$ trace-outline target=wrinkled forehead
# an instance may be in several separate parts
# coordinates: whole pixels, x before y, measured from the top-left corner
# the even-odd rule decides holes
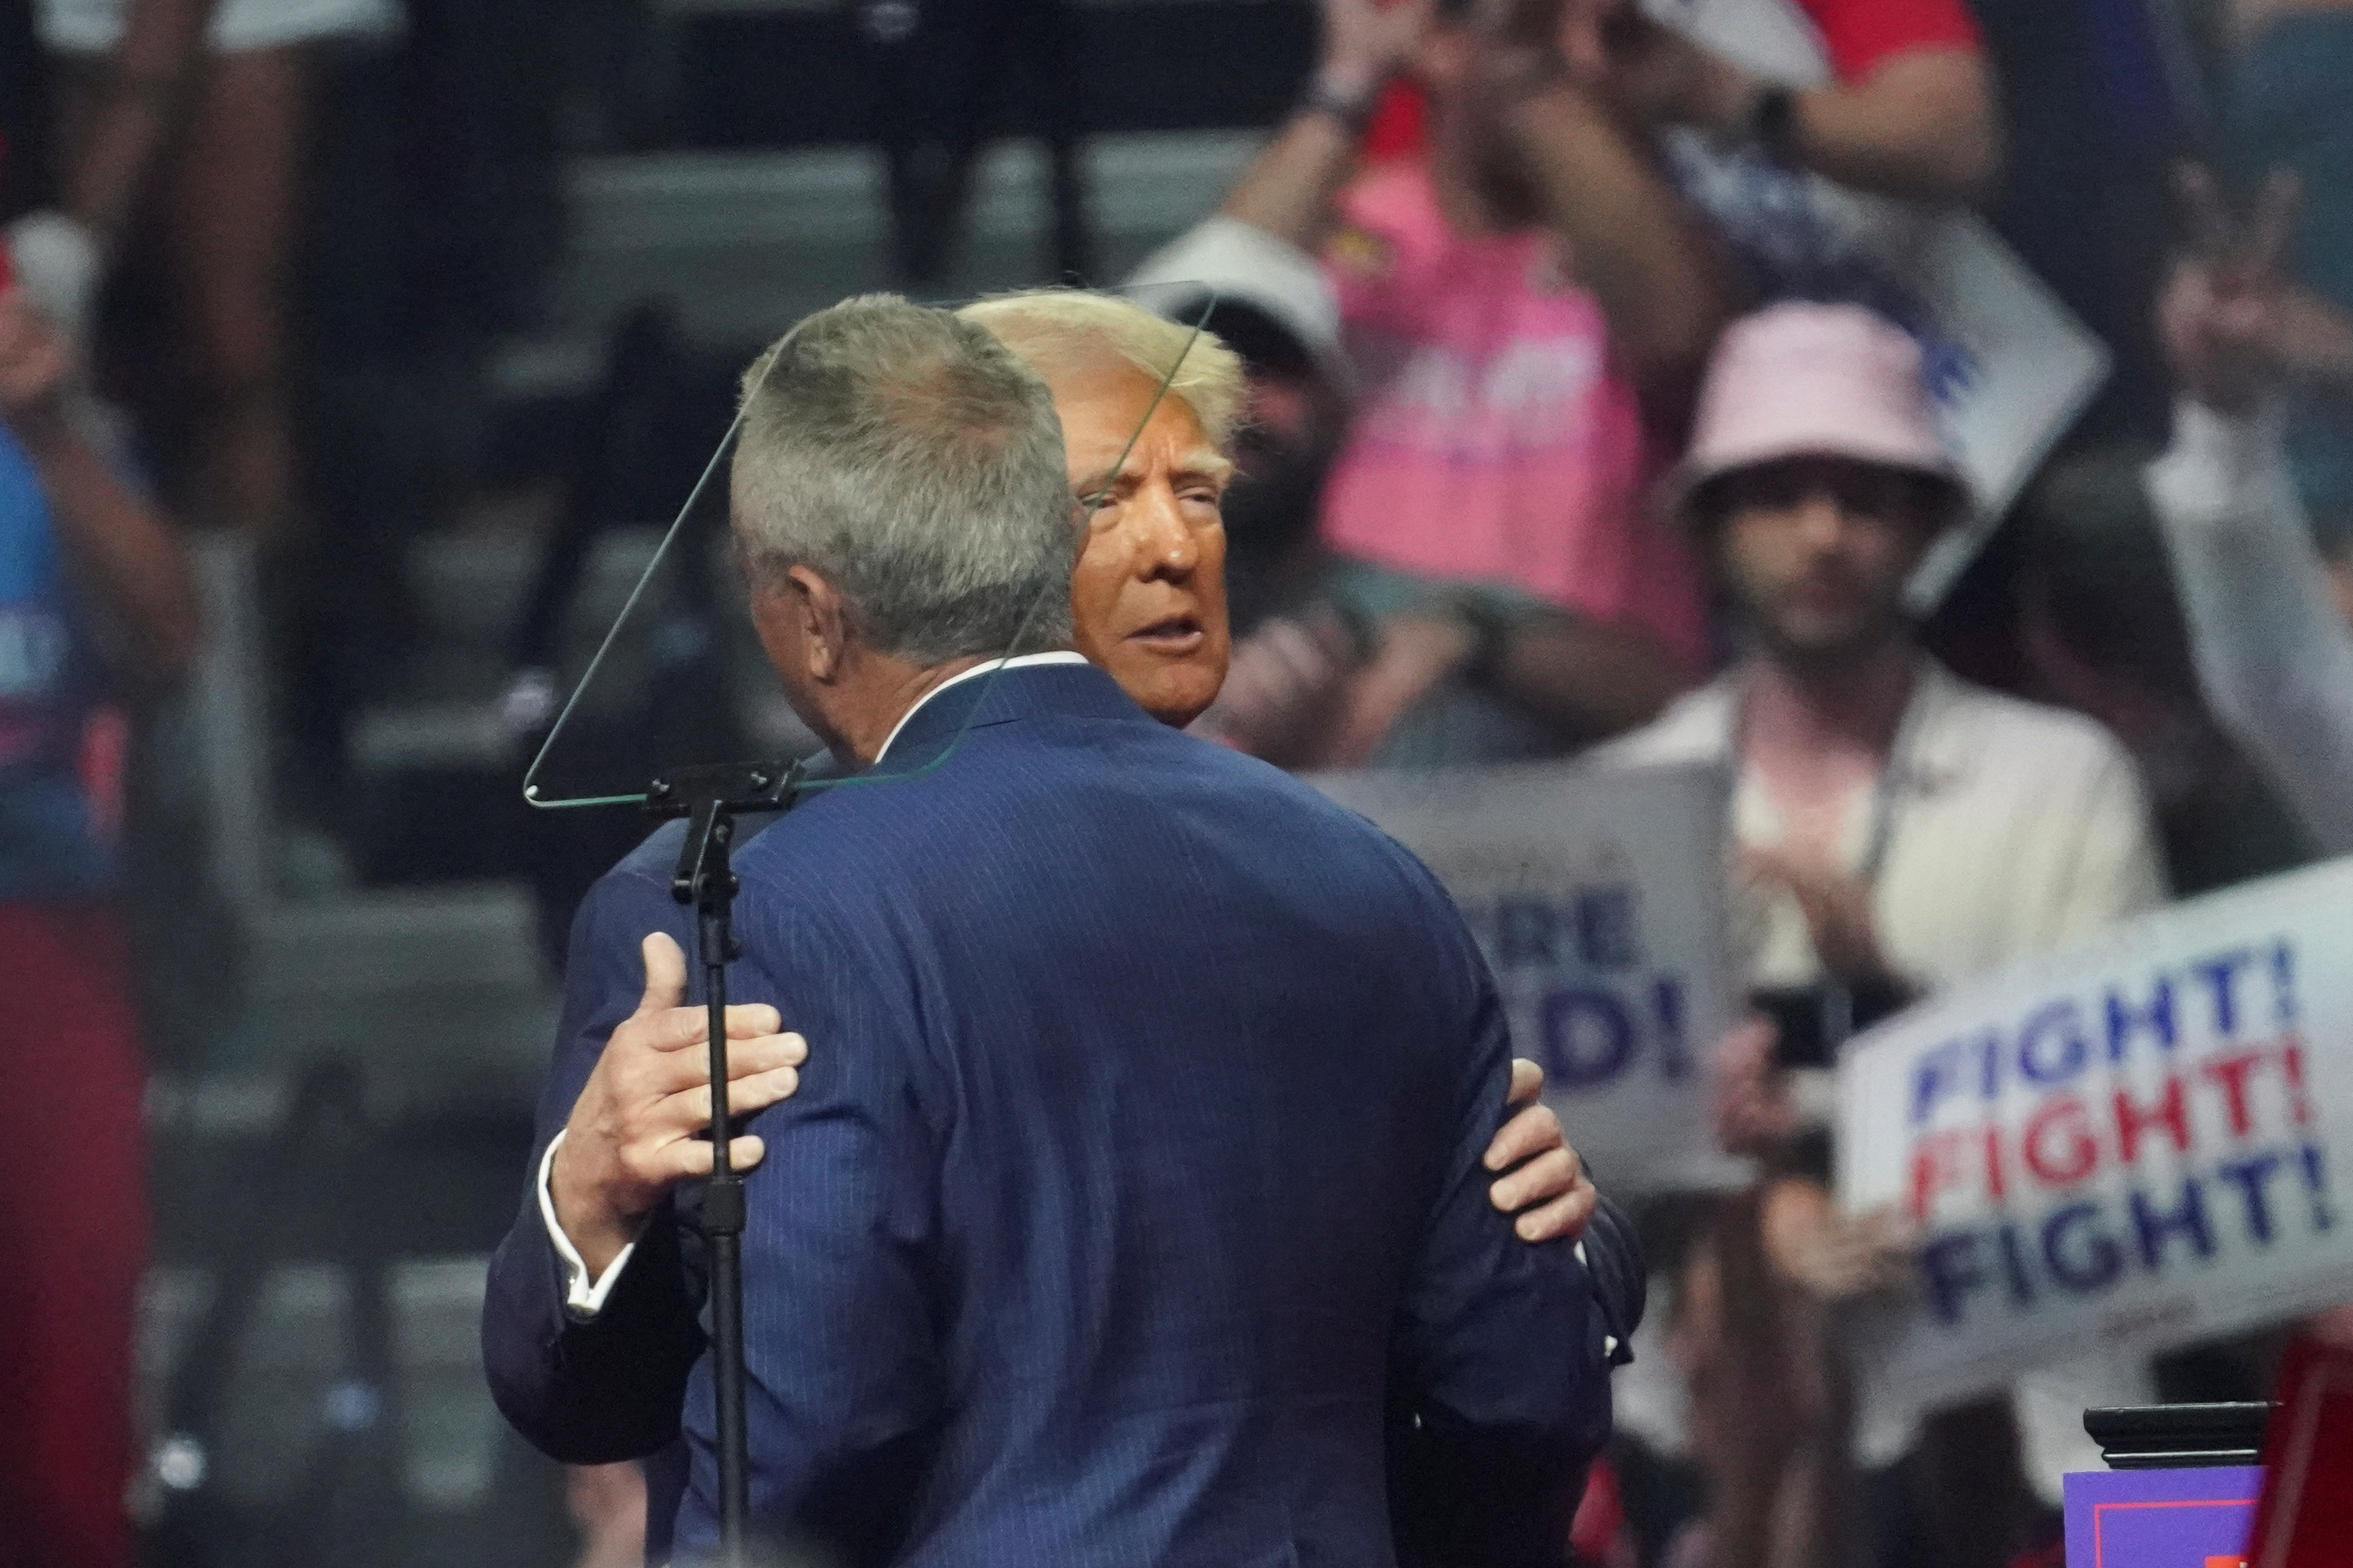
[[[1114,472],[1138,473],[1155,468],[1222,474],[1231,466],[1207,434],[1196,412],[1186,398],[1173,388],[1163,393],[1157,381],[1122,357],[1082,366],[1064,366],[1047,378],[1061,424],[1071,475],[1108,478]]]

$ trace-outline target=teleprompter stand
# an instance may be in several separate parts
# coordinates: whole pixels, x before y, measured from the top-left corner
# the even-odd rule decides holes
[[[708,1243],[721,1507],[722,1558],[727,1568],[744,1568],[748,1504],[748,1468],[741,1242],[746,1215],[743,1176],[730,1163],[725,967],[741,951],[732,927],[732,904],[740,885],[728,858],[739,813],[788,811],[803,772],[798,763],[752,762],[675,768],[649,784],[645,809],[660,817],[685,817],[688,830],[671,886],[673,898],[697,910],[698,953],[705,981],[714,1169],[702,1194],[702,1226]]]

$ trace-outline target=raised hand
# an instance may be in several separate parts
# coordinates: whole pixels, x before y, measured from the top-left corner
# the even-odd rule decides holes
[[[1409,62],[1428,29],[1435,8],[1434,0],[1397,0],[1386,5],[1377,0],[1321,0],[1322,42],[1318,79],[1328,89],[1346,94],[1370,94],[1384,85]]]
[[[35,308],[22,288],[11,286],[0,291],[0,416],[13,424],[56,415],[75,368],[69,342]]]
[[[1644,15],[1634,0],[1482,0],[1474,15],[1484,48],[1482,65],[1490,80],[1531,87],[1560,80],[1623,109],[1641,121],[1654,123],[1690,123],[1722,131],[1736,121],[1756,84],[1742,72]]]
[[[1562,63],[1581,84],[1595,87],[1606,85],[1613,72],[1616,38],[1624,32],[1628,16],[1640,16],[1629,0],[1561,0],[1553,36]]]
[[[558,1222],[594,1277],[632,1241],[661,1197],[681,1182],[710,1175],[714,1166],[712,1146],[702,1137],[712,1118],[706,1009],[687,1006],[685,954],[667,933],[654,932],[641,945],[648,982],[638,1010],[616,1029],[574,1107],[549,1178]],[[781,1032],[781,1018],[772,1005],[733,1005],[727,1011],[730,1114],[749,1114],[792,1095],[807,1047],[800,1035]],[[765,1152],[761,1138],[747,1133],[730,1140],[730,1163],[740,1171],[754,1166]]]
[[[2287,379],[2285,317],[2293,293],[2281,271],[2282,259],[2294,231],[2301,191],[2294,174],[2276,170],[2265,180],[2251,215],[2242,222],[2231,214],[2211,174],[2197,165],[2184,165],[2176,180],[2191,234],[2190,249],[2178,265],[2158,300],[2158,335],[2181,389],[2219,413],[2244,414]]]

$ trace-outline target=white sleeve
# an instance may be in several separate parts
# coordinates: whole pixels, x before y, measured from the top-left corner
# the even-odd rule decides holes
[[[2147,473],[2147,490],[2170,553],[2201,687],[2218,719],[2262,765],[2327,855],[2353,852],[2353,635],[2323,587],[2323,568],[2283,458],[2275,414],[2233,419],[2186,399],[2177,409],[2173,443]]]
[[[1583,1241],[1579,1239],[1573,1245],[1573,1254],[1580,1266],[1589,1268],[1589,1264]],[[1605,1356],[1614,1356],[1619,1342],[1615,1335],[1605,1333],[1603,1349]]]
[[[551,1193],[551,1174],[554,1159],[566,1134],[559,1131],[543,1157],[537,1177],[537,1198],[542,1219],[563,1268],[565,1280],[565,1311],[575,1322],[591,1322],[599,1313],[634,1251],[634,1242],[624,1247],[596,1279],[589,1280],[586,1264],[558,1222]]]

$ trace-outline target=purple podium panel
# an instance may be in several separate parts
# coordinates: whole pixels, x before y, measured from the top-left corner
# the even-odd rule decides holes
[[[2249,1466],[2129,1471],[2070,1472],[2064,1479],[2066,1568],[2243,1568],[2262,1482],[2262,1468]]]

